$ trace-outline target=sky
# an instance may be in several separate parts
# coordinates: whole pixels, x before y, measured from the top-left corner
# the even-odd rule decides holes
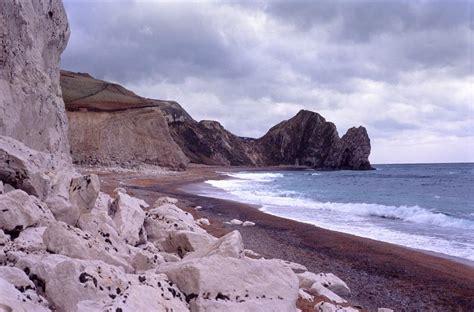
[[[474,27],[474,1],[289,1],[249,1],[241,2],[219,1],[173,1],[165,2],[64,0],[72,36],[62,58],[62,69],[89,73],[97,78],[119,83],[141,96],[178,101],[196,120],[208,119],[217,120],[233,133],[241,136],[260,137],[274,124],[292,117],[301,109],[313,110],[335,123],[341,137],[349,127],[362,125],[367,128],[372,144],[371,163],[474,162],[474,73],[473,69]]]

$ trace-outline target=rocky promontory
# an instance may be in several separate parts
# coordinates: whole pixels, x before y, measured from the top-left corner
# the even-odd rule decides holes
[[[344,169],[363,170],[372,169],[368,158],[370,154],[370,140],[364,127],[352,128],[340,139],[335,124],[326,121],[320,114],[305,110],[300,111],[296,116],[273,127],[262,137],[257,139],[239,137],[228,131],[217,121],[196,121],[176,102],[143,98],[119,85],[95,79],[87,74],[61,71],[61,84],[70,124],[69,134],[73,159],[78,163],[124,163],[131,160],[150,162],[150,154],[154,153],[155,157],[153,163],[166,166],[179,164],[184,166],[186,161],[183,155],[192,163],[211,165],[232,166],[266,166],[293,165],[329,170]],[[133,116],[138,114],[143,123],[138,122],[133,118],[119,118],[124,128],[131,128],[127,134],[110,131],[117,128],[113,123],[116,115]],[[156,140],[151,139],[144,145],[133,133],[140,133],[140,137],[150,136],[154,128]],[[114,149],[125,144],[130,145],[134,153],[118,152]],[[142,155],[138,155],[142,146],[146,146]],[[153,144],[159,147],[155,150],[149,150]],[[166,119],[167,126],[163,121],[159,113]],[[168,151],[174,148],[175,154]],[[155,120],[153,125],[146,125]],[[172,162],[173,156],[176,162]],[[136,158],[131,157],[136,154]]]

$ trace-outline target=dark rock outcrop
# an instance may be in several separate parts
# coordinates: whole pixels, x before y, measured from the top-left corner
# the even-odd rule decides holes
[[[263,137],[256,139],[239,137],[229,132],[217,121],[196,121],[176,102],[143,98],[116,84],[94,79],[90,75],[61,71],[61,82],[70,124],[70,139],[73,158],[75,162],[86,163],[111,163],[148,162],[169,167],[183,167],[188,159],[194,163],[211,165],[240,166],[266,166],[295,165],[327,170],[344,169],[366,170],[371,168],[368,158],[370,151],[370,140],[364,127],[352,128],[340,139],[335,125],[316,113],[303,110],[291,119],[282,122],[271,128]],[[143,137],[151,136],[144,142]],[[132,148],[132,152],[125,151]]]

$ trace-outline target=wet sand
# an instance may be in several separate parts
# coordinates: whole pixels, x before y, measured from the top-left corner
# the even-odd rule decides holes
[[[442,257],[400,246],[328,230],[311,225],[263,213],[249,205],[231,201],[200,196],[184,192],[182,189],[191,184],[211,179],[224,178],[216,172],[223,171],[240,171],[244,168],[235,168],[199,167],[195,166],[183,173],[151,177],[123,174],[101,174],[102,186],[110,191],[117,186],[125,186],[132,195],[145,199],[151,204],[159,197],[165,195],[179,198],[181,208],[191,212],[196,217],[206,217],[212,222],[206,230],[218,237],[237,228],[241,232],[246,248],[251,249],[267,258],[279,258],[300,263],[313,272],[332,272],[344,280],[352,290],[352,296],[348,298],[351,304],[373,311],[378,307],[387,307],[400,311],[474,311],[474,267]],[[255,222],[257,226],[247,227],[226,225],[222,223],[234,218]],[[203,210],[195,211],[194,206],[203,206]]]

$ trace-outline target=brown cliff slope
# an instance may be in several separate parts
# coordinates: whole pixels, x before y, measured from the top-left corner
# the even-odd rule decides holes
[[[147,99],[139,96],[119,85],[95,79],[91,75],[61,71],[61,84],[71,126],[70,136],[71,146],[74,161],[89,163],[127,163],[132,160],[150,162],[168,166],[172,159],[177,159],[176,163],[185,164],[184,155],[193,163],[212,165],[255,166],[301,165],[319,169],[348,169],[363,170],[371,168],[368,158],[370,151],[370,140],[364,127],[352,128],[340,139],[335,125],[316,113],[304,110],[300,111],[296,116],[273,127],[263,137],[256,139],[238,137],[228,131],[217,121],[195,121],[177,102]],[[127,114],[136,109],[144,110],[142,114],[136,114],[134,126],[124,121],[125,137],[122,130],[116,129],[120,122],[115,123],[115,127],[110,126],[109,116],[120,113]],[[151,133],[159,128],[159,136],[155,133],[153,138],[137,143],[132,153],[125,152],[128,139],[138,140],[133,134],[140,131],[141,137],[146,133]],[[165,127],[159,116],[152,122],[161,113],[168,123]],[[162,144],[155,151],[151,146]],[[146,145],[146,151],[141,155],[140,151]],[[101,134],[95,134],[98,128]],[[115,143],[122,147],[113,147]],[[116,140],[121,135],[120,143]],[[147,122],[140,123],[141,118]],[[178,150],[174,154],[172,148]],[[120,117],[122,121],[128,120]]]
[[[95,79],[86,74],[77,74],[61,71],[61,83],[69,121],[69,139],[73,161],[80,164],[125,165],[136,165],[140,163],[145,163],[178,169],[184,169],[189,161],[170,135],[168,124],[168,118],[172,118],[174,105],[179,105],[174,102],[149,100],[138,96],[132,92],[118,85]],[[166,109],[170,112],[165,118],[163,113]]]

